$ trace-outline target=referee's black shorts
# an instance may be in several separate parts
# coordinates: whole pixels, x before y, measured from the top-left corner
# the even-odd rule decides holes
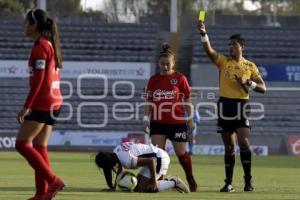
[[[222,97],[220,97],[218,103],[218,133],[233,133],[236,129],[244,127],[249,128],[251,128],[250,123],[248,119],[250,115],[250,108],[251,110],[249,103],[247,99],[234,99]]]
[[[47,125],[52,125],[52,127],[55,123],[55,118],[57,118],[59,116],[60,110],[46,111],[37,110],[33,109],[28,115],[26,115],[24,119],[27,120],[35,121],[41,123],[45,123]]]

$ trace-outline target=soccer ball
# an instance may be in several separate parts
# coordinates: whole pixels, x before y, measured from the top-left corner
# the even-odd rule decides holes
[[[132,172],[126,171],[122,171],[117,177],[116,181],[117,185],[121,190],[126,191],[133,191],[135,187],[136,187],[138,182],[136,176]]]

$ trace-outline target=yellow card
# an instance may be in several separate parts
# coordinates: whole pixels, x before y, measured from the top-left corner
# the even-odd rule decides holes
[[[198,19],[200,19],[198,20],[204,22],[205,18],[205,11],[204,10],[200,10]]]

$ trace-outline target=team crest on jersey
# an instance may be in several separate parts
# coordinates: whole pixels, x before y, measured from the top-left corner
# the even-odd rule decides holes
[[[225,71],[225,75],[224,73],[225,78],[230,78],[230,74],[229,71]]]
[[[178,79],[171,79],[170,82],[172,85],[176,85],[178,81],[176,80]]]

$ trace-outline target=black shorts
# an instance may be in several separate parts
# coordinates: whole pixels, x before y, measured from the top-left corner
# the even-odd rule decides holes
[[[250,106],[247,99],[232,99],[228,98],[220,97],[218,103],[218,128],[217,132],[220,133],[229,132],[233,132],[237,129],[242,127],[251,128],[250,123],[248,119],[250,115]]]
[[[152,121],[150,123],[150,136],[153,135],[166,135],[169,140],[177,142],[187,142],[187,126],[184,122],[184,124],[165,124]]]
[[[54,125],[55,123],[55,118],[57,118],[60,112],[60,108],[59,110],[50,111],[46,111],[36,110],[33,109],[28,115],[26,115],[24,119],[27,120],[36,121],[40,123],[45,123],[47,125]]]

